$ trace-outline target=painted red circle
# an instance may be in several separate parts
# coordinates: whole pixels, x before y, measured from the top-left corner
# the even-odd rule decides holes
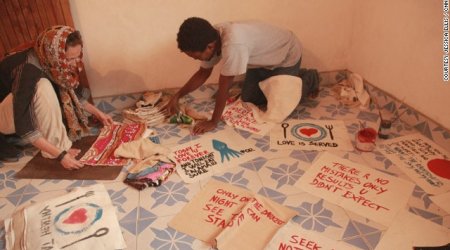
[[[436,175],[443,178],[448,179],[450,180],[450,161],[445,159],[433,159],[429,161],[428,161],[427,165],[429,170]]]

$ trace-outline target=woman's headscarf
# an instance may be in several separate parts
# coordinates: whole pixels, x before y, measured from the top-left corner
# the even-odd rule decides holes
[[[63,115],[65,116],[69,132],[68,134],[70,139],[75,140],[80,139],[87,131],[87,118],[84,113],[81,105],[74,91],[79,85],[79,73],[83,69],[82,54],[71,62],[66,57],[66,41],[68,36],[75,31],[72,27],[66,26],[53,26],[40,33],[36,41],[34,49],[44,70],[59,87],[60,100],[62,104]]]

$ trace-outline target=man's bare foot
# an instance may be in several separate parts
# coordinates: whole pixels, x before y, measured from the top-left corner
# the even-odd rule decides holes
[[[318,97],[320,89],[319,91],[319,88],[317,88],[317,89],[311,92],[309,96],[311,99],[314,99]]]

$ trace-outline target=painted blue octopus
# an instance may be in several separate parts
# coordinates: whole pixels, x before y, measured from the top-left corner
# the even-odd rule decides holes
[[[214,139],[212,140],[213,148],[221,153],[221,161],[223,164],[224,160],[224,158],[225,156],[227,160],[230,161],[230,156],[233,157],[240,157],[240,156],[242,153],[232,149],[228,148],[227,144],[223,142]]]

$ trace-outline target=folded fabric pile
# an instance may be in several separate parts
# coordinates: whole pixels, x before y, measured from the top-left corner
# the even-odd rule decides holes
[[[165,116],[162,110],[166,102],[162,99],[164,99],[161,92],[155,93],[151,92],[147,92],[143,94],[142,100],[140,100],[136,103],[136,107],[128,108],[123,110],[122,113],[125,118],[134,122],[144,123],[149,126],[153,126],[161,123],[165,120]]]
[[[148,187],[154,187],[159,186],[175,171],[175,164],[165,156],[171,151],[169,149],[159,144],[159,140],[158,137],[152,136],[151,136],[125,143],[118,147],[115,151],[114,156],[135,159],[139,161],[129,169],[129,173],[123,182],[139,190],[142,190]]]
[[[159,107],[143,107],[139,108],[133,108],[123,109],[122,113],[124,117],[125,118],[134,122],[137,122],[144,123],[149,126],[153,126],[161,123],[165,120],[165,116],[161,111]]]
[[[340,103],[346,106],[351,107],[355,107],[359,106],[367,108],[370,103],[370,96],[368,92],[365,88],[363,78],[359,75],[355,73],[351,73],[348,78],[340,82],[336,86],[332,88],[335,96]]]
[[[142,190],[148,187],[155,187],[159,186],[174,172],[175,168],[175,164],[167,160],[162,159],[158,157],[153,158],[148,158],[138,163],[130,169],[128,170],[129,172],[124,182],[125,183],[138,190]]]
[[[126,245],[118,222],[116,214],[108,193],[103,184],[98,184],[88,187],[81,187],[65,195],[26,207],[14,213],[11,218],[4,219],[5,229],[6,249],[106,249],[125,249]]]

